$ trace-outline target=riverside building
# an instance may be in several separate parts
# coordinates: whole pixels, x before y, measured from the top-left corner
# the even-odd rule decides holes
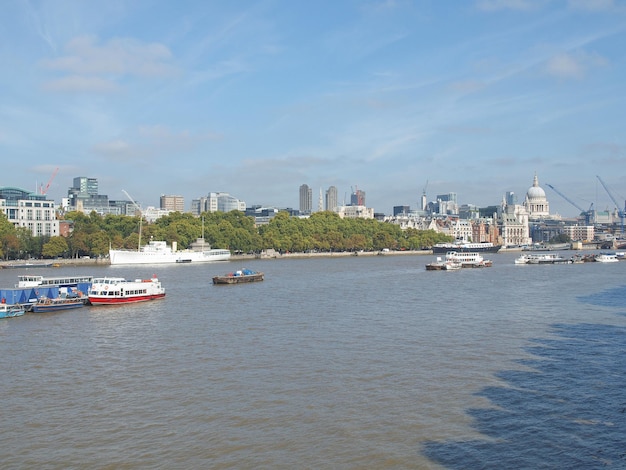
[[[48,200],[44,194],[39,194],[12,187],[4,187],[0,189],[0,210],[15,227],[22,227],[28,229],[33,236],[59,236],[59,222],[56,218],[56,205],[54,201]]]

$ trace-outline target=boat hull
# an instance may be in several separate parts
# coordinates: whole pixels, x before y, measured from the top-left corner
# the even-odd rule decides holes
[[[159,264],[194,263],[205,263],[221,261],[228,261],[231,255],[228,250],[212,250],[201,252],[182,252],[160,253],[147,253],[134,251],[116,250],[110,250],[109,255],[111,265]]]
[[[53,299],[52,298],[50,302],[40,301],[33,305],[31,311],[35,313],[40,313],[53,312],[81,308],[85,305],[82,299],[75,300],[69,301],[64,301]]]
[[[127,280],[123,278],[105,278],[95,279],[89,291],[88,295],[89,303],[94,306],[103,305],[117,305],[143,302],[161,299],[165,297],[165,290],[157,278],[155,277],[148,279]]]
[[[264,280],[264,273],[254,273],[256,274],[246,275],[233,276],[228,275],[222,276],[214,276],[212,279],[214,285],[235,284],[248,283],[255,282],[259,282]]]
[[[161,299],[165,298],[165,293],[160,294],[148,295],[137,296],[127,297],[118,296],[120,297],[89,296],[89,300],[92,305],[116,305],[134,303],[142,302]]]
[[[25,315],[25,307],[21,305],[11,305],[3,304],[0,308],[0,319],[5,318],[11,318]]]

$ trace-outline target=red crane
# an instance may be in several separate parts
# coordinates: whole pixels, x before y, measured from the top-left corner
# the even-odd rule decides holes
[[[58,166],[54,171],[52,175],[44,188],[42,185],[40,189],[40,194],[45,195],[47,192],[49,188],[59,169]]]

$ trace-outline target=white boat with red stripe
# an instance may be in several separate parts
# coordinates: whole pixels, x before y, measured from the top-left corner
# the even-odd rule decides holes
[[[88,293],[88,298],[91,305],[115,305],[147,301],[161,299],[165,297],[165,291],[156,275],[149,279],[145,279],[127,280],[123,278],[114,277],[94,278],[93,282]]]

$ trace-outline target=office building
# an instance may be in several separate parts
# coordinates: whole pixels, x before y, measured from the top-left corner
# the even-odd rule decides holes
[[[299,189],[299,207],[300,213],[305,214],[311,214],[313,205],[312,200],[312,188],[305,184],[302,184]]]

